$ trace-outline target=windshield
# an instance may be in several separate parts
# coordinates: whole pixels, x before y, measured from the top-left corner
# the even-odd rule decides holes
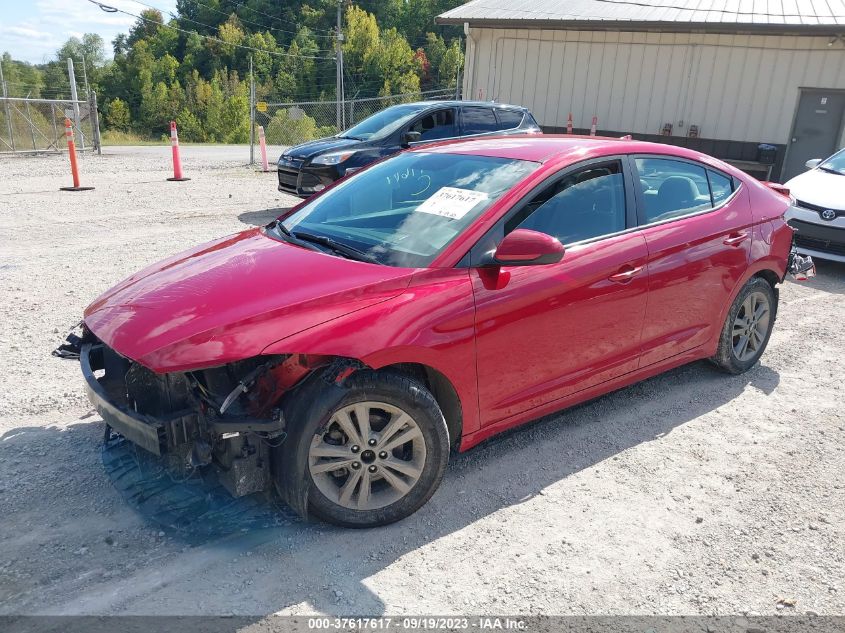
[[[406,123],[410,122],[415,116],[430,106],[424,105],[408,105],[393,106],[379,112],[365,119],[358,124],[338,135],[342,138],[352,138],[362,140],[367,140],[385,137],[393,132]]]
[[[392,266],[425,267],[458,235],[478,217],[504,192],[539,166],[530,161],[467,155],[408,152],[375,165],[344,182],[302,207],[283,221],[281,228],[271,229],[309,237],[317,236],[363,254],[372,261]]]
[[[820,164],[821,169],[841,175],[845,175],[845,149],[843,149],[833,155]]]

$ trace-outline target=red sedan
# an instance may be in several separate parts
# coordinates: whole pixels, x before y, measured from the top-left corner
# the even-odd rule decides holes
[[[294,509],[344,526],[384,525],[414,513],[431,497],[442,479],[451,450],[465,450],[499,432],[695,360],[708,358],[727,373],[745,372],[759,360],[770,337],[778,306],[778,286],[790,266],[792,231],[783,220],[788,199],[715,158],[678,147],[615,139],[543,136],[458,141],[411,150],[371,166],[297,206],[271,224],[197,247],[139,272],[102,295],[85,310],[83,333],[64,348],[79,353],[88,393],[109,428],[152,453],[177,456],[169,462],[192,468],[211,467],[234,496],[274,486]]]

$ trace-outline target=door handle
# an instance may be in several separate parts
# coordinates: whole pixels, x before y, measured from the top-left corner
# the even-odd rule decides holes
[[[631,282],[635,276],[641,272],[643,268],[642,266],[635,267],[627,266],[615,274],[610,276],[608,280],[615,283],[625,284]]]
[[[748,232],[740,232],[738,233],[733,233],[723,241],[724,244],[730,246],[737,246],[748,238]]]

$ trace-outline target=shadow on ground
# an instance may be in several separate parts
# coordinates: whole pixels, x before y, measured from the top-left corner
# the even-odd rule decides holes
[[[213,469],[195,470],[177,475],[167,464],[165,459],[161,459],[120,438],[104,444],[102,452],[102,460],[106,475],[128,503],[149,522],[167,530],[186,543],[197,545],[226,535],[264,529],[284,527],[298,521],[298,517],[271,491],[234,499],[220,483]]]
[[[275,611],[304,602],[325,613],[384,614],[386,606],[365,581],[397,559],[504,508],[527,502],[551,485],[637,445],[659,439],[677,428],[733,400],[750,386],[769,394],[779,385],[779,374],[763,364],[740,376],[725,376],[705,362],[697,362],[546,418],[492,440],[461,455],[454,455],[442,485],[429,503],[408,519],[384,528],[354,532],[294,518],[271,497],[259,496],[235,500],[224,498],[213,481],[173,481],[152,470],[147,477],[129,452],[105,450],[106,472],[147,524],[164,526],[172,537],[204,556],[193,565],[208,568],[210,558],[231,559],[232,553],[264,546],[261,554],[284,568],[260,582],[275,587],[266,606]],[[7,432],[0,440],[0,457],[24,448],[41,436],[40,446],[54,444],[52,458],[61,461],[60,449],[67,449],[67,440],[56,439],[63,433],[54,428],[30,427]],[[167,595],[195,592],[196,571],[186,553],[161,562],[155,572],[168,578]],[[94,438],[102,422],[72,425],[68,432]],[[240,612],[243,597],[221,597],[219,612]],[[327,579],[343,589],[344,604],[340,604]],[[134,593],[137,579],[124,579],[127,592]],[[96,605],[97,592],[89,592],[89,598]],[[157,593],[148,600],[168,599]],[[32,504],[44,503],[34,493]]]
[[[264,226],[277,218],[284,213],[290,210],[291,207],[280,207],[276,208],[269,208],[261,210],[250,211],[244,212],[238,215],[238,220],[243,223],[253,226]]]
[[[825,260],[814,258],[817,272],[817,276],[805,282],[797,282],[795,283],[805,284],[814,289],[834,294],[845,294],[845,263]]]

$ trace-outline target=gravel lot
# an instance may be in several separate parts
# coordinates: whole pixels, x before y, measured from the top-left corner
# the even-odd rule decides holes
[[[190,245],[268,221],[294,200],[275,191],[274,176],[246,168],[247,148],[184,146],[183,157],[188,183],[169,183],[169,147],[111,148],[102,156],[81,159],[82,182],[97,188],[80,194],[57,191],[70,180],[66,157],[0,157],[0,508],[0,614],[266,614],[270,613],[415,614],[702,614],[845,613],[845,390],[845,266],[821,262],[815,282],[782,286],[780,319],[762,363],[741,377],[723,376],[701,361],[547,419],[455,458],[433,500],[412,518],[381,530],[353,531],[287,521],[268,529],[242,529],[205,537],[164,528],[128,503],[113,485],[101,462],[102,423],[84,399],[78,364],[51,358],[50,352],[97,294],[136,269]]]

